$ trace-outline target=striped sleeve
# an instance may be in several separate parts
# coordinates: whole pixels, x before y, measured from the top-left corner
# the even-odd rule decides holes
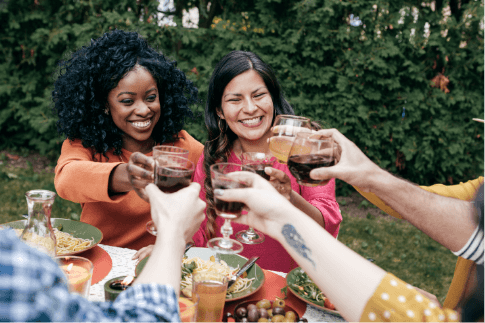
[[[469,240],[463,247],[463,248],[456,252],[452,252],[457,256],[459,256],[463,258],[468,259],[473,261],[479,265],[483,265],[484,261],[484,232],[477,227],[471,236]]]

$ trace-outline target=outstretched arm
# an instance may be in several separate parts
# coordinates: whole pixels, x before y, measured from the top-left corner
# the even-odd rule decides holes
[[[221,200],[242,202],[247,205],[250,211],[234,221],[248,225],[262,231],[278,240],[332,302],[347,321],[369,320],[363,314],[372,316],[367,308],[379,308],[381,316],[386,317],[385,310],[393,308],[380,300],[381,294],[376,294],[379,290],[388,288],[384,283],[386,277],[393,277],[382,269],[368,261],[334,238],[327,232],[276,192],[268,183],[253,174],[245,173],[240,173],[232,176],[243,178],[246,182],[252,182],[252,187],[244,189],[217,190],[213,191]],[[417,321],[425,319],[436,320],[439,315],[443,315],[444,311],[435,305],[429,305],[430,301],[406,284],[396,279],[403,287],[406,297],[421,300],[422,304],[414,308]],[[393,317],[398,320],[409,320],[408,311],[409,307],[403,306],[395,310],[398,317]],[[427,306],[431,306],[433,316],[425,317]]]
[[[335,166],[313,170],[311,174],[312,178],[321,179],[338,178],[352,185],[360,188],[364,191],[373,193],[405,219],[439,243],[452,251],[458,251],[465,245],[477,226],[473,205],[468,202],[442,196],[427,192],[416,185],[396,177],[376,165],[353,143],[335,129],[319,130],[320,134],[331,137],[341,146],[341,158]]]
[[[181,263],[186,242],[190,240],[197,230],[204,217],[203,211],[205,207],[205,203],[199,199],[200,184],[192,183],[190,186],[172,194],[166,194],[160,191],[154,184],[150,184],[146,187],[144,192],[150,201],[152,218],[158,229],[157,239],[150,257],[142,272],[136,280],[135,284],[151,283],[166,284],[173,286],[177,295],[180,289]],[[159,274],[163,271],[163,275]]]

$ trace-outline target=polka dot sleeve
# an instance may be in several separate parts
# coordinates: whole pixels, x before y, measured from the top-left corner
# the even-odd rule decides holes
[[[450,309],[442,309],[435,303],[431,301],[416,290],[410,285],[397,278],[389,272],[383,279],[364,309],[360,321],[373,322],[410,321],[425,322],[429,321],[436,322],[454,322],[459,320],[458,314],[454,311]]]

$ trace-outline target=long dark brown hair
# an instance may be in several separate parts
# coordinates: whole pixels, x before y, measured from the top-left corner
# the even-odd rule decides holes
[[[208,96],[205,109],[205,123],[208,130],[208,139],[205,144],[204,151],[204,168],[206,176],[204,186],[206,192],[207,214],[208,219],[205,233],[209,240],[216,236],[217,226],[215,222],[216,216],[214,205],[213,192],[210,173],[210,166],[218,162],[226,162],[230,155],[234,140],[237,139],[237,135],[229,128],[225,120],[219,118],[218,114],[221,110],[221,102],[223,93],[225,88],[230,81],[237,76],[249,70],[253,70],[259,74],[263,80],[272,98],[275,115],[284,114],[294,115],[293,109],[285,99],[283,95],[279,84],[271,67],[262,61],[260,57],[252,52],[240,51],[233,51],[222,58],[216,66],[210,80],[208,92]]]

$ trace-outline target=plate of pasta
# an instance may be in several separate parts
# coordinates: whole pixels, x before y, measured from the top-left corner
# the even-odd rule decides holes
[[[51,224],[54,230],[56,237],[56,252],[58,256],[65,256],[78,254],[90,249],[91,249],[101,242],[103,236],[101,231],[97,228],[89,224],[68,219],[58,218],[51,218]],[[0,226],[8,226],[14,229],[19,237],[27,223],[27,220],[20,220],[2,224]]]
[[[182,293],[192,292],[192,274],[203,271],[216,271],[227,275],[228,277],[239,270],[246,262],[248,259],[239,255],[223,254],[219,254],[220,263],[216,261],[214,252],[207,248],[193,247],[187,251],[182,261],[182,277],[180,289]],[[238,300],[256,293],[263,285],[265,278],[264,273],[260,266],[255,264],[247,271],[247,275],[240,276],[227,292],[226,297],[226,302]],[[137,277],[145,265],[149,257],[146,257],[139,262],[134,270]]]

